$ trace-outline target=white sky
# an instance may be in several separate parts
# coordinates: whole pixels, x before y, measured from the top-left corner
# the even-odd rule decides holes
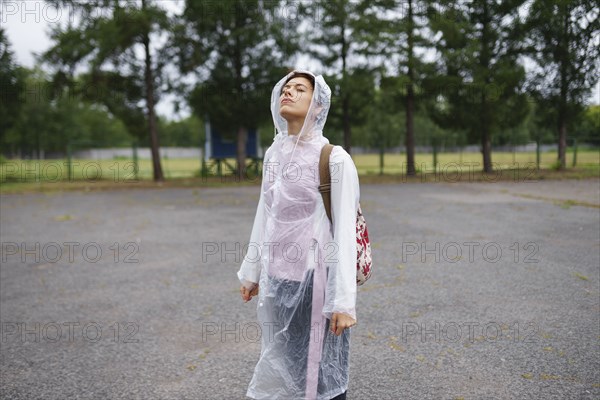
[[[69,9],[58,9],[50,3],[40,0],[15,1],[5,0],[0,0],[0,24],[6,28],[7,35],[18,64],[33,68],[35,61],[35,54],[41,53],[50,47],[51,43],[48,36],[50,28],[54,24],[66,21],[69,16]],[[190,112],[185,110],[179,115],[174,115],[172,103],[174,96],[166,96],[157,106],[157,112],[169,119],[178,119]],[[176,12],[182,9],[185,0],[159,0],[161,6],[171,12]],[[600,104],[600,81],[596,86],[589,100],[595,104]],[[304,57],[299,57],[296,67],[305,67],[309,60]]]

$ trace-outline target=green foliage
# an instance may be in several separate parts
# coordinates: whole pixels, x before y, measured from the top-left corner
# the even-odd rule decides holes
[[[542,144],[548,144],[556,141],[556,132],[555,127],[548,124],[547,112],[548,110],[543,107],[530,97],[529,101],[530,105],[530,110],[525,123],[530,140]]]
[[[382,89],[376,89],[371,100],[371,104],[365,108],[368,112],[366,122],[356,130],[357,143],[363,146],[378,149],[385,149],[400,146],[402,142],[405,122],[403,113],[392,112],[393,106],[387,99],[386,92]]]
[[[518,63],[518,45],[524,33],[520,28],[518,15],[519,7],[524,1],[499,2],[488,0],[480,0],[469,3],[461,3],[442,1],[431,2],[430,15],[430,26],[435,35],[441,35],[436,47],[441,56],[438,62],[439,73],[427,83],[440,93],[440,102],[432,109],[431,116],[442,127],[467,131],[469,142],[480,141],[482,149],[485,172],[491,172],[491,146],[493,136],[501,132],[516,128],[523,122],[528,113],[527,98],[521,89],[525,81],[525,68]]]
[[[5,33],[4,28],[0,27],[0,146],[5,147],[8,143],[7,132],[14,124],[20,112],[23,100],[23,89],[25,84],[23,70],[15,63],[8,39]]]
[[[307,45],[304,50],[321,64],[333,93],[327,135],[332,142],[341,144],[350,152],[353,139],[352,130],[364,124],[364,119],[367,113],[362,110],[369,107],[369,100],[372,96],[373,90],[373,70],[359,57],[361,49],[365,49],[368,32],[361,34],[362,25],[361,20],[364,16],[361,10],[363,3],[349,0],[316,0],[300,8],[300,13],[313,23],[314,28],[304,31],[304,38]]]
[[[600,105],[594,105],[592,106],[588,106],[584,112],[579,117],[576,121],[573,131],[573,136],[577,138],[580,143],[588,143],[596,146],[600,146]]]
[[[161,135],[161,146],[167,146],[192,147],[202,147],[205,140],[205,130],[203,121],[193,115],[180,121],[168,121],[161,119],[159,123]]]
[[[128,146],[131,140],[122,123],[107,112],[106,108],[84,102],[78,96],[73,96],[66,90],[59,93],[51,93],[52,84],[41,69],[31,70],[22,69],[27,95],[21,105],[20,113],[16,117],[13,125],[8,131],[3,143],[12,155],[17,155],[17,148],[24,155],[39,157],[48,152],[64,152],[68,143],[75,149],[79,146],[91,147]]]
[[[470,143],[479,140],[483,129],[491,134],[501,130],[518,126],[526,117],[528,110],[527,98],[519,91],[524,82],[525,69],[517,63],[517,54],[513,48],[518,37],[513,37],[512,25],[504,23],[517,12],[518,2],[513,2],[508,5],[484,0],[475,2],[472,7],[451,3],[439,2],[432,8],[431,29],[442,36],[436,47],[440,53],[439,65],[440,75],[431,77],[428,90],[437,91],[441,97],[432,112],[432,116],[437,123],[444,127],[468,130]]]
[[[559,146],[559,158],[564,169],[567,138],[567,132],[578,133],[574,126],[585,108],[585,101],[591,90],[598,81],[600,50],[597,39],[600,28],[599,10],[595,0],[576,0],[572,1],[558,0],[534,0],[530,5],[525,27],[528,33],[525,49],[528,55],[536,62],[537,68],[529,76],[529,90],[543,110],[544,123],[555,128]]]
[[[170,19],[158,1],[59,1],[76,13],[71,24],[54,24],[50,36],[54,46],[41,57],[45,67],[29,71],[16,65],[4,28],[0,28],[0,146],[4,154],[36,155],[65,150],[65,146],[129,146],[134,137],[142,147],[149,144],[149,102],[158,102],[166,90],[175,92],[178,103],[187,103],[194,115],[181,121],[157,120],[161,146],[201,146],[206,118],[226,136],[235,139],[240,128],[259,128],[263,147],[272,143],[273,127],[268,105],[273,84],[283,76],[301,53],[317,61],[334,93],[325,134],[333,143],[342,144],[351,127],[353,144],[380,149],[404,145],[407,134],[407,101],[412,87],[414,104],[413,119],[415,144],[449,148],[488,142],[494,146],[557,142],[561,125],[568,131],[567,145],[600,145],[600,106],[586,106],[585,101],[598,76],[599,47],[592,42],[600,29],[596,4],[590,0],[506,1],[477,0],[472,2],[384,0],[345,0],[302,2],[297,15],[290,15],[285,1],[234,0],[222,1],[186,1],[183,14]],[[165,73],[165,65],[175,63],[184,77],[170,82]],[[523,55],[535,60],[535,67],[525,76]],[[50,78],[43,73],[49,65],[55,73]],[[159,37],[167,42],[160,45],[149,41]],[[430,51],[434,50],[437,58],[429,63]],[[140,55],[147,46],[151,57]]]
[[[372,71],[365,68],[356,68],[351,71],[347,72],[345,87],[347,91],[346,96],[348,100],[347,107],[348,112],[347,117],[349,122],[356,134],[353,134],[353,143],[365,145],[370,142],[361,137],[364,126],[374,117],[374,112],[377,107],[376,101],[374,101],[376,89],[374,83]],[[328,116],[325,135],[329,138],[332,143],[343,144],[344,116],[344,95],[342,94],[344,89],[344,79],[337,75],[333,75],[324,77],[332,91],[332,99]]]
[[[134,136],[140,136],[144,109],[140,107],[140,102],[145,99],[148,90],[145,73],[147,59],[137,56],[135,48],[144,44],[150,34],[159,33],[168,29],[170,25],[165,11],[150,1],[143,1],[141,6],[136,2],[116,2],[94,1],[88,2],[62,1],[77,14],[78,25],[55,26],[51,32],[50,38],[55,44],[43,56],[43,60],[58,69],[52,80],[58,86],[67,86],[72,92],[82,96],[86,101],[103,104],[110,109],[113,114],[120,117]],[[150,68],[156,80],[153,90],[155,102],[159,100],[162,86],[164,82],[163,69],[169,58],[170,46],[166,47],[152,55],[156,58]],[[86,72],[75,78],[71,72],[78,66],[87,67]]]
[[[182,73],[194,73],[200,82],[190,90],[180,87],[182,91],[188,93],[188,101],[195,115],[202,119],[209,118],[210,122],[226,136],[235,137],[239,128],[253,128],[270,119],[269,102],[273,83],[288,71],[282,67],[296,49],[294,36],[290,22],[280,15],[280,1],[260,2],[256,0],[233,0],[221,2],[209,2],[187,1],[179,24],[175,26],[173,36],[177,54],[177,62]]]
[[[550,164],[550,169],[556,171],[560,170],[562,165],[560,161],[561,160],[557,160]]]

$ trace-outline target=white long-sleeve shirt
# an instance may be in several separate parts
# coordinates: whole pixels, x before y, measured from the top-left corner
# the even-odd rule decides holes
[[[354,162],[348,153],[340,146],[334,146],[330,158],[332,223],[328,220],[320,193],[316,198],[317,206],[312,217],[315,232],[331,230],[332,236],[319,246],[323,254],[323,259],[329,271],[326,287],[325,302],[323,313],[327,319],[334,313],[344,313],[356,319],[356,253],[356,216],[360,195],[358,175]],[[251,289],[259,282],[264,259],[269,256],[269,246],[265,247],[265,230],[267,222],[267,215],[264,190],[267,185],[263,184],[251,233],[247,254],[238,273],[238,277],[243,285]],[[263,178],[267,183],[276,178],[272,175],[281,169],[272,168],[275,161],[270,157],[271,149],[265,155],[265,166],[263,170]],[[318,170],[314,163],[311,163],[312,171]],[[300,244],[304,250],[309,246]]]

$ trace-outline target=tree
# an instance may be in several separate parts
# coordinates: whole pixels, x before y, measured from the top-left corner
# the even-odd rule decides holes
[[[364,39],[365,47],[360,49],[360,53],[372,57],[377,57],[378,63],[397,76],[397,94],[406,115],[405,122],[406,171],[407,175],[415,175],[415,110],[419,101],[425,97],[426,93],[420,90],[423,82],[428,74],[433,73],[431,64],[423,60],[424,50],[431,46],[431,41],[426,38],[427,18],[425,2],[410,0],[362,0],[358,8],[361,17],[358,32]]]
[[[203,145],[205,138],[204,125],[202,121],[194,115],[188,117],[179,121],[166,121],[159,119],[161,135],[161,140],[164,145],[170,146],[193,147],[199,147]]]
[[[370,140],[364,140],[360,135],[369,135],[373,133],[362,128],[368,123],[368,119],[373,116],[373,108],[378,107],[374,100],[375,92],[374,78],[373,73],[370,69],[358,67],[347,73],[346,78],[346,83],[343,82],[343,78],[338,75],[324,76],[332,91],[332,100],[330,109],[327,120],[327,131],[326,135],[332,143],[340,143],[344,141],[345,133],[345,128],[352,125],[353,131],[353,142],[365,145],[371,144]],[[345,89],[346,96],[343,95]]]
[[[519,27],[518,11],[523,0],[513,0],[498,2],[491,0],[478,0],[471,2],[439,1],[430,3],[430,28],[441,39],[437,41],[439,75],[431,80],[429,90],[438,90],[441,100],[431,115],[440,126],[451,129],[467,129],[471,141],[479,137],[482,154],[484,172],[489,173],[493,171],[491,154],[492,134],[500,129],[507,129],[518,125],[527,116],[528,104],[522,89],[526,73],[523,66],[518,63],[520,39],[523,32]]]
[[[42,159],[49,153],[64,153],[70,144],[87,144],[94,147],[122,145],[129,146],[131,141],[122,123],[109,114],[106,108],[97,104],[92,104],[82,101],[80,97],[63,88],[61,92],[52,92],[52,86],[48,76],[41,68],[37,67],[31,70],[22,67],[21,72],[24,77],[24,87],[28,88],[27,93],[23,90],[15,95],[23,99],[19,113],[16,117],[12,126],[6,133],[3,140],[3,145],[10,150],[10,154]]]
[[[59,3],[75,11],[78,19],[70,18],[66,26],[57,26],[52,30],[51,38],[56,44],[44,54],[44,60],[58,69],[54,79],[56,84],[70,86],[75,93],[80,93],[89,101],[101,103],[122,120],[134,136],[139,136],[145,131],[149,140],[152,156],[154,181],[164,180],[160,159],[155,107],[160,95],[160,88],[164,66],[168,61],[167,47],[161,52],[152,48],[152,42],[170,26],[166,12],[150,0],[135,1],[105,0],[87,1],[63,0]],[[77,66],[85,65],[89,67],[87,73],[81,75],[83,87],[74,85],[74,72]],[[144,102],[144,108],[139,107],[140,102]]]
[[[400,139],[399,132],[401,131],[405,115],[395,112],[396,104],[389,99],[393,97],[385,83],[387,78],[383,77],[379,88],[375,88],[371,99],[371,105],[366,108],[368,114],[364,128],[358,130],[365,130],[364,136],[369,146],[377,149],[379,153],[379,165],[380,175],[384,174],[384,157],[386,149],[400,145]]]
[[[550,123],[551,119],[549,117],[548,110],[536,102],[534,98],[529,98],[530,110],[526,122],[530,137],[536,142],[536,166],[538,170],[540,169],[541,159],[541,145],[543,144],[550,143],[556,139],[553,134],[554,130]]]
[[[352,84],[352,70],[360,65],[350,65],[350,61],[357,58],[357,50],[360,45],[358,37],[354,34],[361,17],[356,1],[348,0],[317,0],[302,8],[302,14],[308,17],[315,23],[305,34],[308,45],[307,52],[321,63],[330,79],[338,82],[338,94],[343,134],[344,149],[351,154],[352,141],[351,118],[353,108],[351,100]]]
[[[582,113],[578,127],[579,133],[579,138],[586,143],[597,146],[600,146],[600,105],[594,105],[587,107],[584,113]]]
[[[24,101],[23,90],[25,86],[24,75],[20,67],[15,63],[8,39],[3,28],[0,26],[0,145],[4,146],[7,145],[7,132],[15,123],[19,116],[23,101]]]
[[[245,170],[247,131],[270,119],[269,104],[273,84],[289,71],[283,66],[297,49],[292,20],[286,20],[282,14],[281,1],[233,0],[203,2],[187,0],[180,22],[174,29],[173,42],[177,50],[177,61],[181,72],[185,74],[193,73],[199,82],[187,94],[192,111],[203,120],[207,115],[210,123],[225,135],[231,135],[237,139],[237,175],[241,179]]]
[[[548,117],[552,120],[558,133],[558,159],[561,169],[566,169],[566,151],[568,130],[584,109],[585,100],[598,79],[600,52],[600,23],[597,2],[585,0],[556,0],[546,1],[534,0],[529,8],[529,14],[526,22],[528,53],[538,65],[529,82],[531,91],[540,104],[552,110]]]

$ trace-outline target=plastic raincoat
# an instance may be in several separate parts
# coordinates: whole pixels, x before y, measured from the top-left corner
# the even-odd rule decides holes
[[[315,77],[313,96],[302,128],[298,135],[288,135],[286,120],[279,113],[281,88],[292,72],[278,82],[272,91],[271,110],[277,133],[264,158],[262,188],[247,252],[237,276],[244,286],[250,289],[259,283],[257,315],[261,329],[261,353],[246,395],[255,399],[330,399],[346,391],[348,386],[350,329],[345,329],[340,337],[329,331],[329,321],[333,313],[345,313],[356,319],[356,212],[359,200],[359,185],[357,171],[349,154],[341,146],[335,146],[330,156],[332,223],[328,219],[318,187],[319,183],[318,163],[322,146],[330,142],[322,134],[330,105],[331,91],[321,75]]]

